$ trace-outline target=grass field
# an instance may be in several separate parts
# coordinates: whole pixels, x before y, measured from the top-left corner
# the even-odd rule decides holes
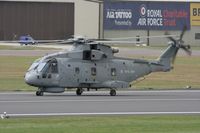
[[[192,86],[194,88],[200,88],[200,58],[198,57],[178,57],[175,64],[175,68],[171,72],[165,73],[153,73],[147,76],[146,75],[146,79],[142,81],[137,83],[133,86],[134,88],[143,89],[151,88],[160,89],[164,88],[168,89],[175,88],[184,88],[188,85]],[[0,91],[24,90],[28,91],[29,90],[33,90],[37,89],[29,86],[24,83],[24,75],[27,70],[32,62],[39,57],[24,57],[4,56],[0,56]]]
[[[73,116],[61,117],[27,118],[12,118],[8,119],[0,120],[0,132],[3,133],[200,133],[200,115],[160,115],[154,116],[146,115],[142,116],[137,116]]]
[[[8,91],[15,90],[33,90],[34,88],[29,86],[24,83],[24,75],[31,64],[37,57],[23,57],[5,56],[0,56],[0,90]]]
[[[84,116],[50,117],[22,118],[12,118],[8,119],[0,120],[0,133],[200,133],[200,115],[158,115],[154,116],[150,115],[140,115],[136,116],[132,115],[126,115],[124,116]],[[144,89],[148,88],[152,88],[159,89],[165,88],[169,89],[174,88],[183,88],[188,85],[190,85],[194,88],[200,88],[200,57],[178,57],[175,64],[175,69],[168,73],[154,73],[148,76],[147,76],[145,80],[135,84],[134,88]],[[37,57],[28,57],[0,56],[0,91],[25,91],[32,91],[37,89],[29,86],[24,83],[24,75],[26,71],[30,65]]]

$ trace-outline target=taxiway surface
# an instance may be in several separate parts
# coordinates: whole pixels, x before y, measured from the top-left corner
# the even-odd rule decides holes
[[[4,93],[0,93],[0,113],[6,112],[11,115],[15,116],[26,115],[76,115],[115,114],[200,114],[200,90],[168,90],[164,91],[117,91],[117,96],[109,96],[109,91],[98,91],[84,92],[82,96],[76,96],[74,91],[67,92],[60,94],[51,94],[45,93],[45,95],[41,97],[35,96],[35,92],[21,92],[13,93],[15,92]]]

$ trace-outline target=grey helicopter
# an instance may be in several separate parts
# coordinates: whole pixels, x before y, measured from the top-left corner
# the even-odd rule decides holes
[[[132,59],[128,58],[116,57],[114,54],[119,52],[119,50],[111,47],[111,46],[96,40],[81,38],[74,38],[70,40],[73,44],[73,48],[69,51],[65,51],[47,55],[34,61],[26,73],[24,79],[27,84],[39,88],[36,92],[36,96],[43,96],[44,92],[53,93],[60,93],[64,92],[66,88],[71,89],[76,88],[76,95],[82,95],[83,91],[87,89],[88,91],[92,89],[98,90],[99,89],[109,89],[111,97],[116,95],[116,90],[131,87],[131,82],[136,80],[139,78],[154,72],[167,72],[174,68],[172,65],[175,59],[179,49],[183,49],[187,54],[191,55],[190,45],[184,45],[183,36],[186,30],[186,27],[184,27],[178,39],[173,38],[169,33],[166,33],[167,38],[170,40],[169,45],[163,53],[156,60]]]

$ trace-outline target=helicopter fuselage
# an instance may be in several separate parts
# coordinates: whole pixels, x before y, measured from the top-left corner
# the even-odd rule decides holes
[[[80,45],[75,45],[74,49],[67,51],[57,53],[45,56],[40,59],[36,60],[31,66],[27,72],[25,76],[25,82],[28,84],[39,88],[39,91],[37,91],[36,95],[40,95],[40,92],[46,92],[57,93],[64,92],[66,88],[77,88],[77,95],[81,95],[83,88],[92,89],[96,89],[106,88],[111,89],[110,95],[116,95],[115,89],[123,88],[127,88],[131,86],[131,82],[152,72],[161,71],[169,71],[171,68],[169,64],[169,59],[164,57],[169,54],[166,51],[162,59],[158,60],[151,61],[140,59],[133,59],[117,57],[113,55],[119,51],[117,49],[113,49],[109,46],[100,44],[86,44],[82,45],[78,44]],[[170,46],[167,51],[172,51],[176,48],[174,46]]]

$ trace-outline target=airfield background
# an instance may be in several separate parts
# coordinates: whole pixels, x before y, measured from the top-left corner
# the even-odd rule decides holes
[[[172,34],[179,34],[183,26],[183,25],[187,25],[188,30],[184,36],[188,38],[183,40],[188,44],[200,46],[200,3],[180,2],[159,2],[153,1],[149,2],[145,1],[124,1],[122,2],[105,2],[104,5],[104,37],[109,38],[115,37],[130,36],[147,36],[164,35],[165,31],[169,31]],[[150,39],[148,40],[144,39],[140,41],[149,42],[150,45],[158,45],[166,43],[167,39],[160,38],[162,39]]]
[[[172,34],[179,34],[184,24],[188,25],[188,30],[185,35],[188,39],[184,38],[185,43],[193,45],[200,46],[200,2],[179,2],[149,1],[122,0],[121,2],[108,2],[108,0],[104,1],[104,3],[96,3],[83,0],[4,0],[0,2],[0,40],[4,40],[13,39],[21,35],[29,34],[36,39],[62,39],[70,35],[84,35],[88,37],[95,38],[101,37],[101,38],[146,36],[163,35],[167,29]],[[139,18],[141,23],[142,19],[162,20],[164,26],[148,25],[144,26],[142,23],[138,24]],[[163,45],[167,43],[167,39],[145,39],[140,41],[149,42],[150,45]],[[118,18],[110,16],[110,18],[107,17],[108,10],[118,14]],[[131,16],[127,16],[120,18],[120,13],[127,13],[131,12]],[[164,15],[163,14],[166,10],[172,13],[172,17]],[[148,10],[152,12],[152,14],[148,16]],[[115,20],[119,25],[114,25]],[[153,14],[157,11],[157,15]]]

